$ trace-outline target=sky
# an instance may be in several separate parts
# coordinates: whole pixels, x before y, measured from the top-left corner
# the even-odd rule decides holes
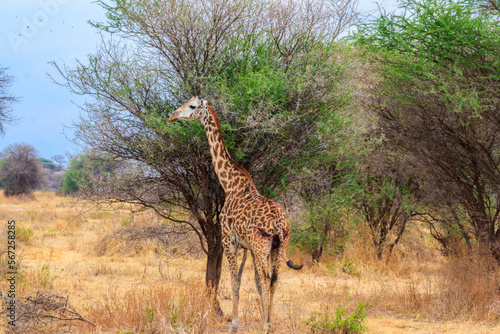
[[[36,148],[40,156],[49,159],[55,155],[78,152],[78,148],[72,141],[74,132],[69,127],[78,117],[80,111],[77,105],[83,102],[84,98],[71,93],[65,88],[55,84],[48,74],[60,79],[54,66],[48,63],[53,61],[70,66],[75,63],[75,59],[85,60],[87,54],[94,53],[102,38],[87,21],[102,21],[106,20],[104,10],[92,0],[30,0],[12,1],[0,0],[0,67],[9,67],[8,74],[16,77],[9,93],[20,98],[20,102],[13,105],[13,116],[20,118],[15,124],[7,125],[5,135],[0,138],[0,151],[15,143],[23,143],[31,145]]]
[[[49,74],[56,79],[61,79],[54,66],[48,63],[53,61],[61,65],[65,64],[71,67],[79,60],[85,62],[86,56],[95,52],[101,41],[101,36],[87,21],[106,21],[105,11],[92,0],[22,0],[18,1],[0,0],[0,66],[9,68],[7,73],[16,78],[10,90],[11,95],[19,97],[21,101],[13,106],[13,116],[19,118],[18,122],[6,126],[5,136],[0,137],[0,151],[9,146],[16,143],[28,144],[37,149],[40,157],[49,159],[56,155],[78,154],[79,148],[74,142],[74,132],[71,126],[81,113],[79,107],[86,99],[71,93],[65,88],[54,83]],[[376,1],[360,0],[359,9],[364,11],[377,8]],[[394,7],[395,0],[385,0],[381,6],[389,10]]]

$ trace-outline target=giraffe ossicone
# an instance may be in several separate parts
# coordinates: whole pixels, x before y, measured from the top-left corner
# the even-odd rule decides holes
[[[279,269],[283,263],[296,270],[301,269],[302,265],[294,265],[292,261],[287,258],[286,251],[290,236],[290,224],[279,204],[261,195],[256,188],[249,173],[240,165],[232,159],[226,148],[217,115],[210,107],[207,102],[195,96],[186,102],[173,113],[168,119],[173,122],[183,120],[199,120],[204,126],[208,140],[215,171],[226,195],[225,204],[220,215],[222,234],[222,243],[228,260],[231,276],[233,300],[233,315],[232,324],[229,332],[237,332],[239,324],[238,312],[239,292],[242,274],[248,249],[251,253],[254,261],[256,285],[261,299],[263,315],[263,331],[268,334],[271,326],[270,321],[274,296],[277,286]],[[244,256],[238,271],[237,252],[239,248],[244,248]]]

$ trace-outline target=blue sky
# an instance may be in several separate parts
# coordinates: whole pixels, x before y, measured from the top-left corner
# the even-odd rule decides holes
[[[7,126],[5,136],[0,138],[0,150],[14,143],[25,143],[31,145],[37,149],[41,157],[49,158],[57,154],[73,153],[78,149],[69,139],[73,138],[71,129],[64,129],[64,125],[70,126],[80,113],[75,103],[81,103],[83,98],[70,93],[68,90],[53,83],[47,73],[56,75],[55,68],[48,62],[53,61],[60,63],[74,64],[76,59],[84,60],[87,54],[94,52],[101,39],[100,35],[86,22],[90,20],[101,21],[105,20],[104,10],[90,0],[24,0],[20,1],[1,1],[0,26],[0,66],[9,68],[8,73],[16,78],[10,92],[22,100],[13,106],[13,115],[21,119],[14,124]]]
[[[48,62],[55,61],[60,64],[65,63],[70,66],[78,59],[84,61],[87,54],[93,53],[101,40],[100,34],[86,22],[106,20],[104,10],[92,0],[32,0],[10,1],[0,1],[0,66],[9,68],[8,73],[16,78],[10,92],[21,99],[20,103],[14,104],[13,113],[20,121],[6,127],[6,135],[0,138],[0,151],[6,147],[15,143],[26,143],[36,148],[40,156],[48,159],[57,154],[76,153],[79,148],[72,142],[73,132],[69,127],[78,117],[80,111],[77,105],[84,101],[83,97],[72,94],[66,89],[53,83],[47,74],[48,73],[58,78],[55,68]],[[360,0],[359,10],[365,10],[376,8],[375,1]],[[384,8],[392,8],[395,0],[386,0]]]

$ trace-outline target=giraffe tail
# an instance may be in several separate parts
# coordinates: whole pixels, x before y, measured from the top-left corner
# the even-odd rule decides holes
[[[288,267],[295,270],[299,270],[302,269],[303,265],[295,265],[291,260],[287,260],[286,263]]]
[[[291,260],[287,258],[286,253],[286,249],[281,249],[285,258],[287,266],[292,269],[297,270],[298,270],[302,269],[303,265],[295,265]],[[280,249],[282,244],[280,240],[280,236],[277,234],[276,233],[273,237],[272,243],[271,250],[276,250]]]
[[[282,242],[285,241],[285,248],[281,249],[286,260],[286,263],[288,267],[295,270],[299,270],[303,268],[303,265],[295,265],[291,260],[287,258],[286,253],[286,246],[288,243],[289,234],[290,230],[289,229],[283,233],[283,231],[279,232],[277,230],[276,226],[273,221],[273,228],[274,232],[272,244],[271,249],[280,249],[282,246]]]

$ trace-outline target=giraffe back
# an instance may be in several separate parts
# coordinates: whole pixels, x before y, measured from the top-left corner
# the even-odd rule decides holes
[[[282,209],[281,205],[261,195],[257,190],[253,184],[249,184],[242,189],[233,193],[227,193],[226,202],[223,210],[227,223],[223,232],[233,236],[239,244],[245,248],[263,251],[267,253],[274,248],[278,248],[282,245],[287,247],[290,229],[290,225]]]

